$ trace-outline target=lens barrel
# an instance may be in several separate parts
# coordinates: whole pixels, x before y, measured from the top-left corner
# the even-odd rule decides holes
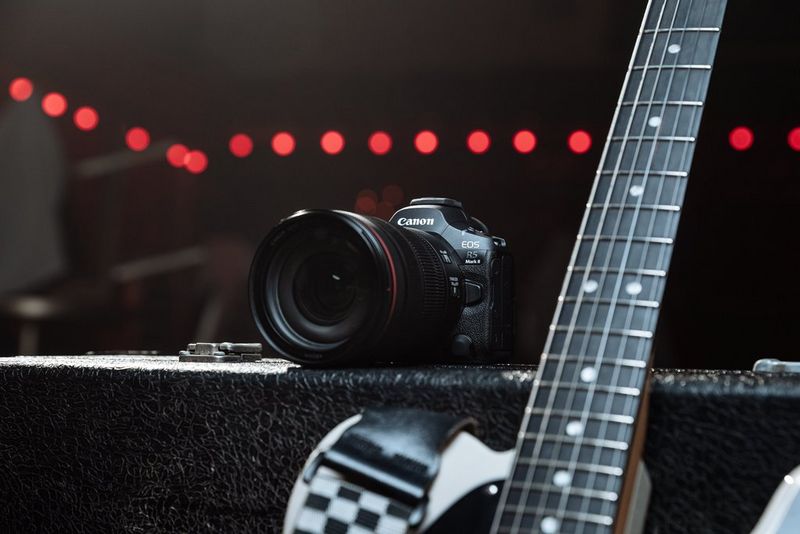
[[[399,228],[380,219],[335,210],[303,210],[284,220],[269,233],[257,250],[251,269],[249,286],[251,309],[258,328],[271,347],[286,358],[307,365],[330,366],[360,361],[368,362],[408,361],[418,359],[419,354],[440,349],[459,316],[461,303],[449,293],[453,283],[464,283],[459,269],[443,262],[437,251],[440,237],[415,229]]]

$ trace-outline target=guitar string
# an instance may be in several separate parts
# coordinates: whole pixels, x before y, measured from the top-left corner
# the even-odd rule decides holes
[[[527,407],[517,446],[514,468],[512,472],[512,480],[516,479],[516,471],[519,467],[518,459],[525,441],[525,434],[530,428],[530,410],[534,405],[539,390],[538,386],[547,363],[547,358],[556,333],[551,330],[540,366],[537,373]],[[625,79],[612,124],[612,131],[616,126],[622,101],[625,95],[642,38],[644,28],[655,1],[651,0],[648,4]],[[521,492],[518,506],[514,512],[511,529],[517,529],[522,518],[530,493],[530,481],[535,469],[532,464],[525,467],[525,486]],[[493,526],[493,533],[498,530],[510,491],[510,482],[504,488]],[[595,196],[610,144],[606,143],[592,191],[591,197]],[[542,444],[542,439],[535,439],[532,458],[538,457]],[[543,415],[540,427],[545,429],[549,421],[550,411],[548,407]],[[574,320],[583,295],[583,283],[579,291],[573,316]],[[566,294],[572,274],[568,272],[562,287],[562,294]],[[587,210],[581,225],[581,234],[585,231],[591,210]],[[571,265],[574,265],[581,244],[577,242],[572,254]],[[562,310],[563,302],[559,302],[554,318],[557,323]],[[550,389],[547,406],[551,406],[554,401],[555,389]],[[635,99],[640,95],[644,80],[644,74],[638,87]],[[590,260],[594,256],[598,242],[596,239],[591,251]],[[659,14],[657,25],[660,25],[666,1]],[[557,373],[562,372],[563,358],[557,364]],[[621,152],[617,159],[616,166],[617,172],[621,161]],[[571,337],[571,328],[567,334],[566,348]],[[603,221],[607,210],[607,201],[603,208]],[[611,178],[612,185],[616,179],[616,171]],[[626,132],[630,131],[631,122],[629,121]],[[652,46],[647,61],[652,53]]]
[[[699,47],[700,33],[695,31],[695,47],[685,47],[687,28],[691,27],[690,20],[694,6],[694,0],[689,1],[679,44],[680,49],[675,55],[675,64],[681,64],[680,51],[691,50],[692,61],[685,61],[684,64],[697,64]],[[678,126],[682,117],[683,105],[677,104],[675,117],[664,161],[665,167],[669,165],[675,145],[674,139],[678,133]],[[664,100],[659,116],[662,120],[656,128],[656,137],[660,131],[667,109],[667,104],[674,82],[676,69],[673,65],[665,92]],[[674,235],[680,213],[667,212],[665,230]],[[692,148],[691,142],[686,142],[683,147],[679,169],[688,172],[686,159]],[[627,397],[624,402],[625,413],[643,403],[643,397]],[[661,245],[656,268],[667,270],[664,264],[664,252],[671,249],[672,245]],[[650,351],[652,340],[639,339],[635,342],[637,351]],[[691,107],[691,116],[687,136],[693,136],[698,107]],[[660,204],[666,179],[663,175],[659,181],[654,204]],[[638,266],[639,271],[644,268],[650,244],[644,244]],[[685,101],[690,78],[688,71],[682,86],[680,102]],[[656,301],[660,300],[658,284],[654,284],[650,289],[649,295],[650,299]],[[599,426],[599,435],[608,438],[608,422],[603,420]],[[597,477],[596,472],[590,472],[587,477],[587,487],[594,488]],[[678,205],[680,187],[675,187],[672,192],[671,205]],[[621,342],[616,355],[616,362],[620,359],[629,340],[625,339]],[[626,315],[625,328],[630,329],[634,307],[630,307]],[[709,2],[705,2],[697,26],[702,28]],[[619,379],[621,367],[614,363],[612,383],[616,383]],[[655,211],[648,226],[648,235],[652,235],[656,221]],[[600,449],[596,449],[592,456],[592,464],[600,463]],[[588,512],[588,500],[582,497],[580,509],[581,513]],[[610,413],[613,397],[609,396],[603,408],[606,413]],[[646,125],[652,110],[652,104],[649,103],[647,112],[643,117],[643,124]],[[615,480],[609,476],[603,485],[603,491],[611,491],[609,484]],[[652,167],[648,166],[642,181],[646,184]],[[614,438],[621,441],[620,429],[625,430],[623,426],[618,428]],[[639,468],[630,462],[630,453],[628,453],[628,469]],[[666,48],[670,44],[671,32],[662,45]],[[639,198],[639,205],[644,202],[644,192]],[[657,315],[648,309],[644,309],[645,314]],[[631,426],[631,440],[636,428]],[[649,318],[655,329],[654,316]],[[653,98],[657,90],[657,84],[653,91]],[[701,79],[701,84],[706,83],[706,79]],[[641,371],[647,374],[649,370],[645,369]],[[677,180],[686,180],[686,178],[678,178]],[[654,39],[659,36],[654,33]],[[712,63],[710,57],[708,63]]]
[[[620,209],[615,219],[613,230],[610,234],[615,237],[609,244],[609,252],[602,264],[603,273],[600,277],[601,282],[597,290],[599,295],[611,281],[613,285],[611,299],[597,352],[592,359],[587,353],[590,335],[583,337],[578,356],[581,360],[579,368],[590,363],[598,373],[602,366],[603,361],[608,359],[605,349],[608,342],[608,332],[612,325],[614,313],[616,309],[618,295],[622,288],[622,283],[632,240],[635,235],[642,195],[637,200],[627,239],[619,241],[627,244],[620,263],[620,271],[614,276],[609,276],[608,271],[613,256],[610,252],[617,243],[616,237],[620,232],[625,215],[625,208]],[[598,381],[597,377],[589,383],[579,422],[583,431],[575,439],[570,452],[567,473],[573,474],[585,441],[585,431],[589,411],[595,399],[595,394]],[[633,145],[633,156],[630,163],[632,170],[636,169],[644,143],[643,139],[647,126],[647,122],[643,122],[641,131],[633,143],[625,143],[620,148],[620,159],[624,159],[628,148]],[[666,45],[661,52],[653,85],[647,100],[648,116],[664,70],[664,65],[667,54]],[[571,493],[570,484],[566,484],[559,490],[547,490],[544,495],[561,493],[555,510],[563,510]],[[626,177],[615,182],[607,197],[612,199],[617,183],[625,181],[624,192],[629,191],[634,177],[634,172],[620,173],[618,168],[617,173]],[[669,23],[667,41],[670,40],[681,4],[681,0],[676,0]],[[575,399],[577,381],[571,380],[568,387],[568,398],[566,406],[571,407]],[[595,322],[599,307],[598,299],[590,305],[590,313],[587,323],[590,328]],[[651,63],[658,39],[659,32],[654,32],[647,64]],[[652,144],[645,169],[652,167],[652,160],[656,145],[655,140]],[[636,117],[636,105],[631,109],[629,134]],[[671,1],[666,0],[662,12],[662,17],[654,29],[661,29],[664,12]],[[552,468],[548,468],[545,477],[546,482],[552,480]],[[595,267],[592,261],[586,268],[586,276],[591,276],[591,270]],[[648,69],[642,69],[642,84],[647,80]],[[556,458],[560,458],[564,447],[559,443]],[[600,234],[606,233],[600,224],[596,232]],[[646,189],[648,175],[643,177],[643,185]],[[565,425],[558,429],[562,433],[565,429]],[[609,392],[609,398],[613,398],[614,392]],[[613,129],[609,135],[615,135]],[[559,381],[565,378],[561,375]],[[581,519],[576,520],[581,525]]]

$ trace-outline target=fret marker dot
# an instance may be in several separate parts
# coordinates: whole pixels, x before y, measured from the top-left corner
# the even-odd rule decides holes
[[[583,424],[579,421],[570,421],[566,427],[566,431],[567,435],[572,436],[576,436],[580,435],[583,431]]]
[[[493,484],[487,488],[488,493],[491,495],[496,495],[499,491],[499,489],[497,485]]]
[[[636,281],[628,283],[625,287],[625,291],[630,295],[634,296],[640,294],[643,288],[642,284]]]
[[[631,196],[636,197],[638,197],[642,195],[644,191],[644,187],[641,185],[635,185],[631,187],[629,191]]]
[[[553,478],[553,484],[559,487],[564,487],[568,485],[571,481],[571,476],[568,472],[564,470],[556,471]]]
[[[668,53],[672,54],[676,54],[681,51],[681,46],[677,44],[671,44],[667,49]]]
[[[658,127],[661,123],[661,118],[657,116],[652,116],[648,121],[648,125],[652,127]]]
[[[540,524],[541,531],[545,534],[555,534],[558,530],[560,526],[559,520],[552,516],[548,516],[543,518]]]
[[[595,292],[598,288],[599,287],[599,283],[597,281],[593,280],[587,280],[583,285],[583,290],[587,293],[591,293]]]
[[[580,375],[581,381],[589,383],[594,381],[597,375],[597,373],[594,367],[587,367],[582,369]]]

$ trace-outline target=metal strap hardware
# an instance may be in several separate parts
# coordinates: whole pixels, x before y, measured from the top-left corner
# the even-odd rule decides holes
[[[262,345],[259,343],[233,343],[229,342],[217,343],[191,343],[187,346],[187,350],[179,352],[179,361],[186,362],[222,363],[239,362],[250,362],[258,360],[262,358]]]

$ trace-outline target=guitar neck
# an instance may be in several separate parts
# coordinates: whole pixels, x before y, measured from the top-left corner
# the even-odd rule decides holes
[[[652,345],[672,250],[722,22],[726,0],[651,0],[648,4],[558,303],[518,438],[515,465],[502,493],[492,532],[610,532],[616,526],[638,415],[644,394]]]

